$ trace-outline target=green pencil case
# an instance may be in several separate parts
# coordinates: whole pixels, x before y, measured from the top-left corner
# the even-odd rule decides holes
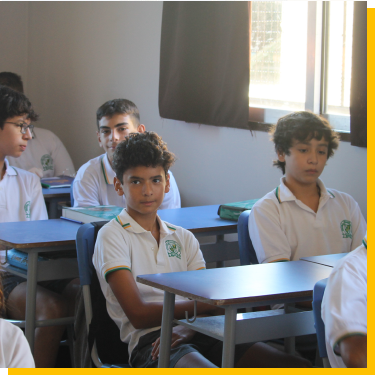
[[[218,214],[220,218],[234,221],[238,221],[238,218],[242,212],[246,210],[251,210],[252,206],[260,199],[251,199],[253,200],[249,200],[231,203],[220,205],[218,210]]]

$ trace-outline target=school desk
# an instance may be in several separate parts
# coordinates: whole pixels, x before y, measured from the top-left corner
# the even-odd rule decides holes
[[[164,301],[161,332],[161,342],[159,362],[159,367],[168,367],[171,341],[172,323],[180,324],[223,341],[223,352],[222,367],[233,367],[235,344],[260,341],[315,333],[313,311],[285,312],[284,309],[237,314],[237,309],[245,307],[252,307],[278,303],[287,304],[304,301],[311,301],[315,282],[328,277],[332,268],[306,261],[284,262],[183,272],[148,275],[141,275],[136,278],[138,282],[164,291]],[[198,318],[192,323],[182,320],[174,320],[173,316],[176,294],[195,300],[222,307],[225,311],[225,316],[220,316]]]
[[[75,223],[59,219],[49,220],[0,223],[0,249],[9,249],[14,248],[24,252],[28,253],[28,271],[23,271],[8,264],[2,267],[7,271],[27,279],[26,313],[25,324],[25,335],[33,352],[35,326],[41,326],[72,323],[74,318],[57,319],[39,322],[35,322],[36,292],[37,281],[54,280],[69,278],[74,278],[79,276],[77,260],[73,258],[67,258],[44,261],[38,261],[38,255],[42,255],[46,252],[49,253],[75,249],[75,243],[76,233],[80,225]]]
[[[319,264],[330,267],[334,267],[340,259],[341,259],[349,253],[340,253],[338,254],[331,254],[316,256],[306,257],[300,258],[300,260],[305,261],[311,262]]]
[[[216,236],[216,242],[212,244],[201,244],[200,246],[205,259],[207,263],[216,262],[218,267],[223,266],[223,262],[229,260],[239,259],[239,249],[237,241],[224,241],[224,234],[237,233],[237,222],[228,220],[222,219],[217,215],[219,205],[209,205],[205,206],[199,206],[174,209],[166,209],[158,211],[160,218],[170,224],[180,226],[192,232],[198,239],[207,236]]]
[[[48,211],[48,215],[49,219],[57,219],[59,216],[58,208],[58,204],[59,202],[63,202],[70,201],[70,188],[52,188],[54,189],[46,188],[42,188],[42,191],[45,202],[49,204]]]

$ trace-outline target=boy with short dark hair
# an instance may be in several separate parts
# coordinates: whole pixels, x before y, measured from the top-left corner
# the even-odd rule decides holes
[[[327,159],[332,156],[338,145],[338,136],[332,129],[327,120],[310,112],[303,111],[293,113],[280,118],[273,130],[273,139],[278,159],[273,163],[283,171],[284,175],[279,186],[256,203],[252,209],[249,219],[249,232],[259,263],[280,261],[297,260],[305,256],[310,256],[348,252],[359,246],[366,231],[366,224],[357,203],[350,195],[331,189],[327,190],[323,183],[319,178],[324,169]]]
[[[72,161],[65,147],[59,138],[51,131],[43,128],[35,127],[32,133],[32,137],[29,142],[27,149],[20,157],[16,158],[9,156],[8,159],[10,165],[29,171],[40,177],[50,177],[62,175],[75,175],[75,170]],[[0,72],[0,84],[8,87],[21,93],[24,93],[22,79],[18,74],[10,72]]]
[[[136,282],[137,275],[196,270],[205,268],[205,263],[197,240],[189,231],[163,221],[157,216],[157,211],[170,187],[168,170],[175,160],[174,155],[168,151],[166,145],[156,133],[146,132],[137,134],[131,134],[115,149],[112,166],[116,174],[114,182],[116,192],[119,196],[126,195],[127,206],[118,216],[107,224],[99,231],[94,253],[93,260],[102,290],[107,302],[108,312],[119,328],[121,340],[129,344],[130,364],[134,367],[158,367],[159,339],[164,295],[162,291]],[[215,367],[221,364],[222,342],[179,325],[173,328],[170,367]],[[238,367],[309,367],[308,361],[285,354],[262,343],[236,346],[236,361]],[[186,311],[193,315],[193,301],[176,295],[175,312],[175,319],[183,319]],[[216,313],[218,308],[197,301],[198,314]]]
[[[125,139],[129,134],[136,133],[142,133],[146,130],[145,125],[140,123],[140,116],[137,106],[129,100],[123,99],[116,99],[105,102],[98,110],[96,115],[98,129],[97,134],[99,145],[104,149],[105,153],[85,163],[78,171],[73,185],[74,203],[74,207],[79,207],[105,205],[115,205],[121,207],[126,207],[126,200],[124,196],[117,195],[114,188],[114,182],[115,173],[112,167],[113,154],[118,143]],[[181,201],[179,191],[173,175],[171,171],[169,171],[170,190],[165,196],[160,209],[175,208],[181,208]]]
[[[41,187],[40,180],[36,175],[22,169],[10,166],[6,157],[11,156],[17,158],[26,150],[27,144],[31,137],[32,126],[31,121],[36,121],[38,117],[26,96],[21,93],[4,86],[0,86],[0,222],[7,222],[41,220],[47,220],[48,218]],[[36,320],[60,318],[68,316],[74,312],[74,292],[78,286],[78,280],[49,281],[38,283],[36,302]],[[54,367],[61,337],[65,328],[64,326],[38,327],[35,332],[35,340],[34,359],[37,367]],[[4,271],[0,266],[7,310],[7,317],[16,320],[25,320],[26,291],[26,279]]]

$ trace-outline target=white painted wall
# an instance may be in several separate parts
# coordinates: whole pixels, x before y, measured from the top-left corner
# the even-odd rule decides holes
[[[27,93],[36,108],[41,114],[40,126],[53,130],[64,142],[77,168],[89,159],[100,153],[95,134],[96,127],[95,116],[96,109],[107,100],[122,97],[133,100],[140,109],[141,119],[148,129],[158,132],[168,143],[170,149],[176,153],[178,160],[173,170],[179,186],[184,206],[224,203],[260,197],[278,185],[281,172],[272,166],[273,147],[267,134],[258,131],[253,138],[249,131],[185,123],[160,118],[158,108],[159,53],[162,9],[162,2],[30,2],[28,6],[28,19],[27,42],[19,30],[12,37],[14,41],[21,41],[16,51],[11,50],[13,43],[1,42],[2,52],[9,52],[8,61],[22,62],[18,72],[23,73],[24,59],[27,58]],[[343,142],[322,176],[327,186],[348,192],[357,200],[365,216],[367,212],[367,151]],[[15,9],[20,6],[23,16],[27,6],[9,2],[7,15],[0,14],[0,31],[4,31],[3,20],[12,17],[11,25],[19,25]],[[24,49],[27,44],[29,50],[26,58]],[[4,3],[0,3],[1,11]]]

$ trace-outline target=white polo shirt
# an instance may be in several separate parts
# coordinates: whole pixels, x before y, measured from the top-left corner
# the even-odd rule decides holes
[[[40,168],[43,172],[43,177],[49,177],[58,176],[63,174],[68,175],[74,175],[75,171],[72,161],[65,147],[59,138],[52,132],[46,129],[34,127],[34,131],[35,137],[29,141],[25,150],[20,157],[16,158],[12,157],[8,157],[10,165],[18,167],[28,171],[32,168]]]
[[[327,352],[331,367],[346,367],[341,357],[334,352],[335,347],[340,341],[346,337],[354,335],[367,335],[367,239],[365,238],[362,245],[339,261],[334,268],[329,278],[324,294],[322,304],[322,318],[325,324],[325,331]]]
[[[301,257],[348,252],[359,246],[366,232],[366,223],[357,203],[350,195],[331,189],[327,190],[322,181],[318,179],[321,195],[317,213],[296,198],[286,186],[283,177],[280,185],[257,202],[252,208],[249,219],[249,232],[259,263],[264,263],[282,260],[297,260]]]
[[[111,272],[122,269],[131,271],[135,281],[138,275],[147,274],[177,272],[204,269],[205,263],[198,242],[192,233],[180,227],[169,224],[156,217],[160,225],[160,246],[150,232],[143,229],[136,221],[132,219],[124,209],[117,218],[112,220],[99,231],[94,253],[93,260],[103,293],[107,301],[108,312],[119,328],[121,340],[129,344],[129,355],[137,344],[140,336],[160,328],[160,326],[147,329],[134,329],[118,302],[106,280],[106,276]],[[141,296],[145,302],[162,302],[164,298],[164,291],[137,283]],[[186,299],[176,295],[176,299]]]
[[[89,161],[80,167],[74,180],[73,188],[74,202],[74,207],[79,207],[105,205],[115,205],[119,207],[126,207],[126,201],[125,196],[118,196],[114,188],[114,177],[116,176],[108,159],[107,154],[103,154]],[[180,194],[174,177],[171,171],[169,171],[170,179],[170,191],[164,195],[164,199],[159,209],[180,208],[181,204]]]
[[[4,176],[0,183],[0,222],[13,222],[20,221],[43,220],[48,220],[48,215],[42,193],[40,179],[34,174],[18,168],[9,166],[7,159],[5,159],[6,171]]]
[[[34,368],[35,366],[34,360],[28,343],[21,329],[9,322],[0,318],[0,368]]]

